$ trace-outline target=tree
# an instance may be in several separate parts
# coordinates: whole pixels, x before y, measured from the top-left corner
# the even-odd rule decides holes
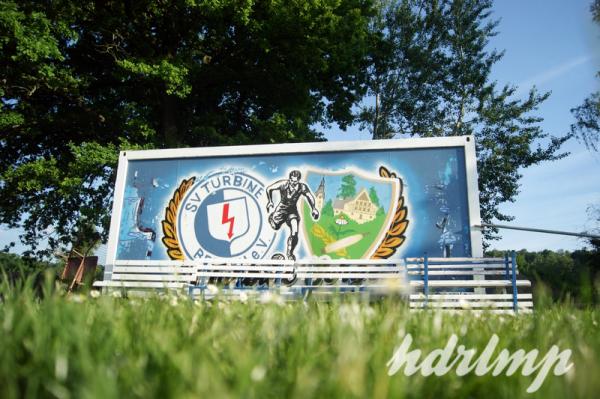
[[[352,175],[345,175],[342,179],[342,184],[339,189],[337,196],[342,199],[353,198],[356,194],[356,181]]]
[[[502,57],[502,53],[487,49],[489,39],[496,34],[497,23],[490,20],[491,0],[442,0],[434,2],[423,0],[393,0],[382,4],[378,16],[372,20],[372,48],[368,87],[368,98],[374,101],[362,104],[359,116],[363,128],[369,129],[374,139],[389,138],[399,135],[428,137],[437,136],[475,135],[478,161],[480,199],[482,220],[489,223],[493,220],[513,220],[510,216],[499,211],[499,204],[508,201],[514,201],[519,189],[520,170],[543,161],[555,160],[567,155],[559,153],[560,146],[570,137],[550,137],[538,126],[541,119],[532,114],[550,93],[539,93],[533,88],[525,99],[515,99],[516,87],[508,85],[500,87],[490,79],[491,68]],[[492,239],[497,231],[486,231],[485,238]]]
[[[327,216],[332,217],[334,216],[334,212],[331,198],[330,200],[327,201],[323,207],[322,212],[321,212],[323,216]]]
[[[600,91],[591,94],[588,98],[585,99],[583,104],[577,107],[570,109],[576,121],[571,126],[571,133],[580,140],[583,141],[587,148],[593,151],[600,151]]]
[[[343,128],[353,121],[352,107],[364,94],[365,65],[370,33],[367,24],[373,12],[370,0],[342,0],[328,3],[319,0],[279,2],[226,0],[217,2],[187,0],[163,1],[51,1],[18,0],[0,2],[0,223],[25,229],[21,240],[40,255],[67,244],[77,233],[80,219],[98,226],[106,240],[118,150],[133,149],[323,140],[312,126],[336,123]],[[45,252],[36,247],[45,237],[49,245]]]
[[[571,132],[574,136],[583,141],[587,148],[596,152],[600,150],[600,91],[597,91],[584,100],[583,104],[570,110],[575,118],[575,122],[571,126]],[[600,0],[595,0],[590,7],[594,21],[600,24]],[[597,76],[600,77],[600,70]]]
[[[596,152],[600,151],[600,91],[597,91],[584,100],[583,104],[570,110],[575,118],[575,122],[571,126],[571,133],[585,144],[588,150]],[[600,204],[589,206],[588,211],[591,222],[597,226],[589,232],[596,235],[600,232]],[[594,21],[600,24],[600,0],[595,0],[590,7]],[[589,242],[596,251],[600,251],[600,240],[591,238]],[[596,76],[600,77],[600,70]]]
[[[370,187],[369,192],[369,196],[371,201],[375,206],[380,207],[380,203],[379,198],[377,194],[376,190],[374,187]]]

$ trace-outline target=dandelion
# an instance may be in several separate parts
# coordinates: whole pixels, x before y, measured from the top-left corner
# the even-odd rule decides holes
[[[262,304],[273,303],[282,307],[285,303],[284,299],[281,296],[268,291],[267,291],[260,296],[260,301]]]
[[[266,374],[266,370],[263,366],[259,365],[256,365],[252,370],[250,376],[252,380],[256,382],[261,381],[263,380]]]
[[[248,298],[247,292],[241,291],[239,295],[239,300],[244,303],[247,302]]]
[[[463,309],[470,309],[471,307],[471,303],[470,305],[469,301],[462,299],[461,299],[457,302],[459,302],[459,306]]]
[[[57,355],[55,361],[55,377],[60,381],[65,381],[68,375],[68,359],[66,356],[62,355]]]
[[[340,306],[339,311],[340,320],[344,323],[349,325],[356,331],[360,331],[363,325],[363,321],[360,306],[356,303],[352,303],[350,306],[345,304]]]
[[[438,332],[442,331],[441,330],[442,324],[442,312],[438,310],[437,312],[436,310],[433,320],[433,331]]]
[[[101,294],[100,293],[98,290],[94,290],[90,291],[90,296],[93,298],[99,298]]]
[[[219,293],[219,289],[216,285],[212,284],[208,284],[206,287],[206,293],[209,295],[214,296],[218,294]]]
[[[75,294],[70,296],[69,295],[69,300],[73,302],[80,303],[84,302],[85,298],[83,295],[79,294]]]

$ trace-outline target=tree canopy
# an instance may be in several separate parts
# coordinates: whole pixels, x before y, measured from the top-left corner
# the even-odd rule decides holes
[[[353,121],[352,106],[363,96],[369,17],[374,13],[370,0],[225,1],[88,1],[61,1],[45,2],[22,0],[0,2],[0,99],[0,163],[0,223],[25,229],[22,240],[33,248],[45,237],[51,248],[68,243],[75,232],[90,224],[98,225],[106,239],[118,149],[129,149],[307,141],[323,140],[313,125],[336,123],[343,128]]]
[[[576,121],[571,126],[571,134],[584,143],[588,150],[596,152],[600,151],[600,91],[596,91],[588,96],[580,106],[570,109]],[[596,235],[600,234],[600,202],[587,207],[590,221],[594,226],[589,232]],[[593,18],[596,23],[600,24],[600,0],[595,0],[592,4],[590,8]],[[600,249],[600,240],[596,239],[590,239],[589,241],[593,248]],[[600,78],[600,70],[596,75]]]
[[[571,130],[572,134],[582,141],[589,150],[596,151],[600,151],[600,91],[596,91],[584,100],[583,104],[570,110],[575,118],[575,122],[571,126]],[[600,24],[600,0],[595,0],[591,6],[591,10],[593,18],[596,23]],[[600,77],[600,70],[596,76]]]
[[[316,127],[336,125],[343,129],[357,122],[370,129],[374,137],[476,135],[483,221],[511,219],[498,210],[502,202],[513,201],[518,191],[521,168],[563,156],[557,152],[565,138],[547,138],[533,112],[549,95],[532,90],[525,100],[514,99],[515,86],[498,87],[489,77],[492,66],[503,54],[487,49],[489,38],[495,34],[496,24],[490,20],[491,1],[452,0],[372,0],[202,1],[198,0],[68,1],[0,0],[0,223],[25,230],[21,240],[40,254],[68,244],[95,225],[104,240],[107,235],[118,150],[324,140]],[[35,248],[45,239],[48,248]]]
[[[362,126],[369,129],[374,139],[408,136],[432,137],[441,136],[475,135],[478,163],[481,215],[484,222],[490,223],[494,220],[512,220],[511,216],[500,212],[499,205],[507,201],[514,201],[518,193],[522,169],[541,162],[555,160],[566,155],[559,153],[560,147],[569,137],[549,137],[538,124],[542,120],[533,114],[550,93],[539,93],[533,88],[525,99],[514,98],[518,88],[510,85],[499,86],[490,76],[493,65],[501,59],[503,53],[489,48],[489,40],[496,34],[497,22],[491,19],[491,0],[442,0],[433,2],[425,0],[403,0],[388,2],[371,22],[374,41],[369,70],[368,95],[373,101],[363,103],[360,114]],[[494,238],[493,231],[486,231],[486,239]]]
[[[339,189],[337,195],[339,198],[344,199],[353,198],[356,194],[356,181],[352,175],[345,175],[342,179],[340,188]]]

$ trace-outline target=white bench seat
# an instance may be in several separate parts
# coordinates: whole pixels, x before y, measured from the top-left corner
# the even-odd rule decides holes
[[[162,288],[166,289],[187,290],[190,295],[204,294],[211,284],[218,284],[233,292],[248,290],[277,289],[287,297],[307,296],[313,292],[326,297],[337,293],[368,292],[379,293],[406,292],[408,287],[415,291],[408,297],[409,309],[414,310],[428,308],[455,310],[468,309],[521,311],[533,309],[532,294],[519,291],[531,287],[531,282],[521,278],[517,279],[518,271],[513,259],[491,258],[423,258],[360,260],[292,260],[211,259],[189,262],[165,261],[119,261],[106,274],[107,280],[95,282],[94,286],[108,289],[145,290]]]

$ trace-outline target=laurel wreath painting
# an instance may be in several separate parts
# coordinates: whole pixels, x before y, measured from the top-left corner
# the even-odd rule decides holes
[[[184,256],[177,237],[177,224],[176,226],[177,213],[179,206],[189,188],[193,185],[196,178],[192,177],[189,179],[184,179],[174,194],[165,210],[165,220],[162,221],[163,236],[162,241],[167,248],[167,253],[172,260],[185,260]]]
[[[389,228],[381,243],[371,258],[374,259],[386,259],[393,255],[400,246],[406,240],[405,233],[409,222],[407,219],[407,208],[404,203],[403,188],[403,182],[401,178],[383,166],[379,167],[379,176],[387,178],[397,178],[400,185],[399,196],[395,213]]]

